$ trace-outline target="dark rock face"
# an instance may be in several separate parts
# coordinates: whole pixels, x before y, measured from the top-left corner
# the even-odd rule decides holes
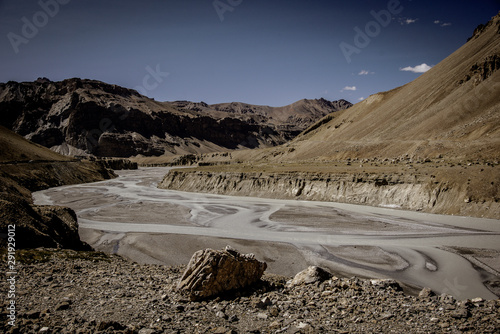
[[[115,176],[113,172],[105,167],[103,163],[69,161],[71,162],[38,162],[11,164],[5,163],[0,165],[0,230],[5,236],[9,225],[15,225],[16,239],[16,249],[44,247],[67,248],[78,250],[91,250],[90,246],[80,240],[76,215],[72,209],[58,206],[43,206],[33,205],[30,192],[50,187],[76,183],[98,181],[111,178]],[[7,246],[7,239],[1,237],[0,242],[0,248]]]
[[[479,81],[483,81],[487,79],[495,72],[500,68],[500,54],[495,54],[487,57],[482,61],[473,65],[470,69],[468,74],[463,79],[459,81],[459,84],[462,84],[472,79]]]
[[[59,82],[52,82],[46,79],[23,83],[11,82],[0,84],[0,124],[24,136],[29,140],[65,154],[60,147],[70,145],[72,155],[92,154],[98,156],[128,157],[137,155],[152,156],[182,152],[198,153],[210,146],[211,151],[241,148],[254,148],[281,144],[291,139],[314,122],[327,114],[351,106],[347,101],[303,100],[289,106],[278,108],[233,103],[226,105],[211,105],[184,101],[176,102],[157,102],[139,94],[133,90],[96,81],[73,78]]]
[[[258,281],[263,274],[267,266],[266,263],[256,260],[253,254],[247,254],[243,255],[228,246],[225,250],[220,251],[209,249],[198,251],[192,257],[186,269],[177,286],[178,290],[186,292],[192,300],[199,300],[214,296],[227,291],[244,288]]]
[[[8,198],[4,195],[0,197],[0,231],[7,231],[7,224],[15,225],[16,239],[16,249],[44,247],[67,248],[78,250],[91,250],[91,247],[79,239],[77,218],[75,213],[71,208],[56,206],[38,206],[32,205],[23,199],[12,196]],[[5,239],[0,239],[0,246],[5,247]]]

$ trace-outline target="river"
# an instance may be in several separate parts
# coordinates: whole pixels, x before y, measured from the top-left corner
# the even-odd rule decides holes
[[[479,297],[490,299],[498,298],[484,285],[485,281],[499,281],[500,220],[438,215],[384,208],[325,202],[299,201],[227,196],[164,190],[156,187],[170,168],[141,168],[137,170],[118,171],[119,178],[95,183],[59,187],[33,193],[35,204],[63,205],[73,208],[78,215],[81,238],[97,249],[123,255],[135,261],[175,265],[187,261],[197,247],[216,248],[223,244],[232,244],[236,249],[253,251],[257,257],[267,262],[272,273],[288,275],[303,269],[308,265],[322,265],[336,274],[381,278],[394,278],[412,287],[431,287],[435,292],[451,294],[458,299]],[[456,247],[467,248],[465,257],[457,254]],[[481,249],[479,253],[470,250]]]

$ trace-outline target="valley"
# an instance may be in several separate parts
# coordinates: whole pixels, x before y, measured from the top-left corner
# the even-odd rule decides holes
[[[496,298],[497,275],[500,270],[500,263],[496,263],[500,249],[497,242],[500,234],[500,221],[496,220],[435,215],[383,208],[326,202],[274,200],[252,197],[236,197],[163,190],[156,187],[168,168],[143,168],[136,171],[120,171],[117,179],[90,184],[60,187],[34,193],[35,203],[68,206],[78,214],[81,238],[97,250],[121,255],[138,262],[173,266],[188,262],[191,253],[199,249],[229,244],[243,251],[252,253],[268,262],[268,272],[290,277],[307,265],[321,265],[337,275],[348,277],[353,276],[372,278],[393,278],[407,285],[410,291],[419,291],[424,287],[430,287],[438,293],[446,292],[458,299],[479,297]],[[489,264],[476,267],[458,253],[464,247],[474,254],[481,248],[489,253],[484,259],[479,256],[474,263],[484,261]],[[455,282],[459,276],[460,287],[450,290],[449,282]]]

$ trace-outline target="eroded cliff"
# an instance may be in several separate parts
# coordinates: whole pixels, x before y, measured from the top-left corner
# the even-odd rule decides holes
[[[409,173],[387,173],[382,170],[378,173],[364,173],[359,171],[313,172],[302,171],[290,172],[253,172],[194,170],[174,170],[167,174],[159,186],[159,188],[187,191],[242,196],[248,196],[269,198],[326,201],[398,208],[410,210],[444,214],[464,215],[494,218],[500,217],[500,203],[498,193],[494,188],[494,184],[489,186],[481,183],[480,174],[474,174],[474,167],[467,166],[471,172],[467,182],[459,182],[464,170],[460,166],[448,168],[447,172],[431,174],[427,168]],[[495,173],[494,167],[489,167],[490,171],[482,169],[484,173]]]

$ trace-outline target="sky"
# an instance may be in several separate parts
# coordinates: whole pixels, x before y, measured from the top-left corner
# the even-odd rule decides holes
[[[15,81],[32,81],[45,76],[54,82],[75,77],[98,80],[130,88],[159,101],[187,100],[212,104],[236,101],[260,105],[283,106],[305,98],[346,99],[354,104],[375,93],[392,89],[411,81],[461,47],[479,24],[487,22],[500,11],[500,0],[447,1],[409,0],[367,1],[283,0],[0,0],[0,82]]]

